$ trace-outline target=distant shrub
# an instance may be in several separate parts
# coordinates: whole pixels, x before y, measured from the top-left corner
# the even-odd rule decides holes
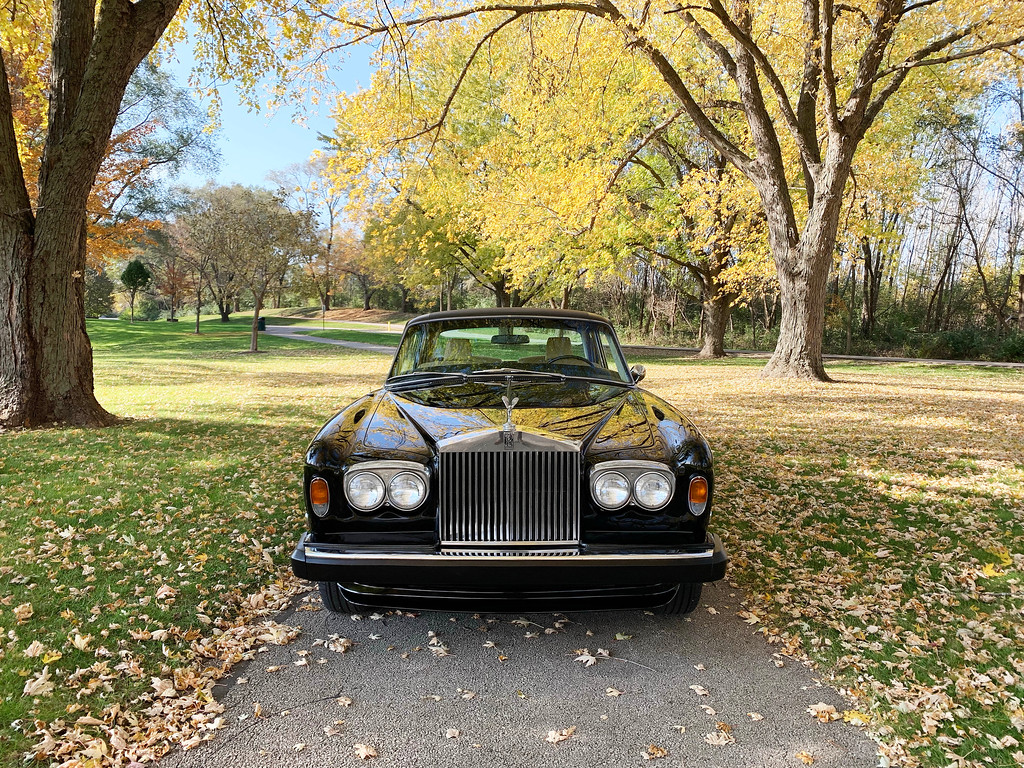
[[[161,317],[162,309],[156,301],[148,297],[142,297],[136,301],[134,316],[135,320],[140,321],[155,321]],[[122,319],[129,319],[131,315],[130,310],[123,310],[119,316]]]
[[[1008,362],[1024,362],[1024,333],[1016,332],[1004,338],[996,349],[993,355],[993,360]]]

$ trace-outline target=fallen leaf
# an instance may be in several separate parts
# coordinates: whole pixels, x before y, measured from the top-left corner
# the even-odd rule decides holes
[[[986,563],[981,569],[981,574],[988,578],[992,578],[996,576],[1001,575],[1002,571],[993,563]]]
[[[794,755],[806,765],[811,765],[816,759],[808,752],[804,751],[800,751]]]
[[[39,656],[46,648],[37,640],[33,640],[31,644],[23,652],[26,657],[34,658]]]
[[[373,746],[362,744],[355,744],[353,748],[357,757],[360,759],[365,760],[377,757],[377,753]]]
[[[747,715],[751,720],[756,721],[761,721],[765,718],[760,713],[756,712],[748,712]]]
[[[823,703],[818,703],[807,708],[807,712],[821,722],[825,723],[842,718],[834,706]]]
[[[446,732],[446,738],[457,739],[461,734],[460,730],[453,728],[449,728]]]
[[[713,733],[706,734],[704,740],[707,744],[722,746],[736,743],[735,742],[735,738],[730,734],[720,730]]]
[[[43,670],[34,677],[29,679],[25,684],[23,690],[23,694],[27,696],[46,696],[52,693],[54,686],[50,679],[50,675],[48,666],[44,666]]]
[[[352,705],[353,701],[350,697],[344,696],[340,696],[336,698],[336,702],[341,706],[346,708]]]
[[[701,685],[696,684],[689,686],[696,694],[700,696],[709,696],[709,691]]]
[[[846,722],[858,726],[865,726],[870,724],[871,720],[870,716],[864,713],[854,710],[847,710],[842,713],[842,719]]]
[[[659,746],[650,743],[641,754],[645,760],[651,760],[665,758],[668,754],[667,750]]]
[[[608,687],[605,692],[607,696],[613,697],[617,697],[622,695],[624,692],[613,687]]]
[[[564,729],[549,731],[545,739],[546,742],[554,744],[568,739],[575,733],[576,727],[575,725]]]

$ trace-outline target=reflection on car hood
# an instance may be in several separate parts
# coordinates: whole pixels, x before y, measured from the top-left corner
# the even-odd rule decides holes
[[[602,387],[598,397],[578,398],[560,383],[547,381],[514,407],[511,419],[518,429],[558,439],[578,441],[590,460],[639,459],[710,467],[711,456],[703,439],[692,423],[668,403],[645,390]],[[506,419],[505,407],[493,407],[503,392],[469,401],[446,394],[435,398],[436,391],[396,392],[380,390],[353,403],[327,423],[310,445],[307,461],[315,466],[338,469],[350,460],[395,459],[429,462],[438,441],[484,430],[500,430]],[[541,398],[541,386],[548,388],[548,395],[560,396]]]
[[[614,449],[614,445],[628,445],[632,451],[653,447],[655,440],[642,396],[638,391],[601,386],[597,403],[591,397],[572,404],[551,405],[553,397],[541,398],[517,391],[521,399],[512,412],[512,421],[517,428],[557,438],[577,441],[601,450]],[[395,448],[397,444],[407,445],[420,435],[430,443],[483,430],[501,429],[508,414],[500,401],[501,390],[495,396],[464,400],[456,406],[451,398],[445,405],[435,404],[435,398],[416,397],[416,393],[396,393],[380,392],[378,405],[370,422],[362,436],[365,446],[372,450]],[[547,388],[550,394],[558,394],[562,388],[559,384],[545,383],[537,386]],[[560,402],[573,401],[573,397],[562,397]]]

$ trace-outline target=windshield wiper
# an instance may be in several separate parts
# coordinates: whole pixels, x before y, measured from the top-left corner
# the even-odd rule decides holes
[[[452,383],[465,383],[468,379],[468,374],[460,372],[424,371],[411,372],[392,377],[385,382],[385,386],[389,388],[400,388],[421,387],[428,382],[433,382],[438,379],[450,379]]]
[[[513,377],[537,377],[554,379],[562,382],[567,381],[583,381],[627,388],[631,388],[633,384],[618,379],[593,376],[566,374],[556,372],[505,368],[475,370],[469,373],[470,377],[481,375],[497,375]]]
[[[555,378],[563,382],[568,377],[564,374],[555,372],[527,370],[511,368],[495,368],[491,369],[474,370],[470,372],[469,376],[486,375],[519,376]]]

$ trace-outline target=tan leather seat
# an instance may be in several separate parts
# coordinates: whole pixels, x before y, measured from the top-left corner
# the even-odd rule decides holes
[[[550,337],[546,343],[546,351],[545,355],[547,361],[560,357],[574,355],[569,337]]]
[[[472,351],[470,340],[461,338],[449,338],[446,342],[442,360],[446,362],[469,363]]]

